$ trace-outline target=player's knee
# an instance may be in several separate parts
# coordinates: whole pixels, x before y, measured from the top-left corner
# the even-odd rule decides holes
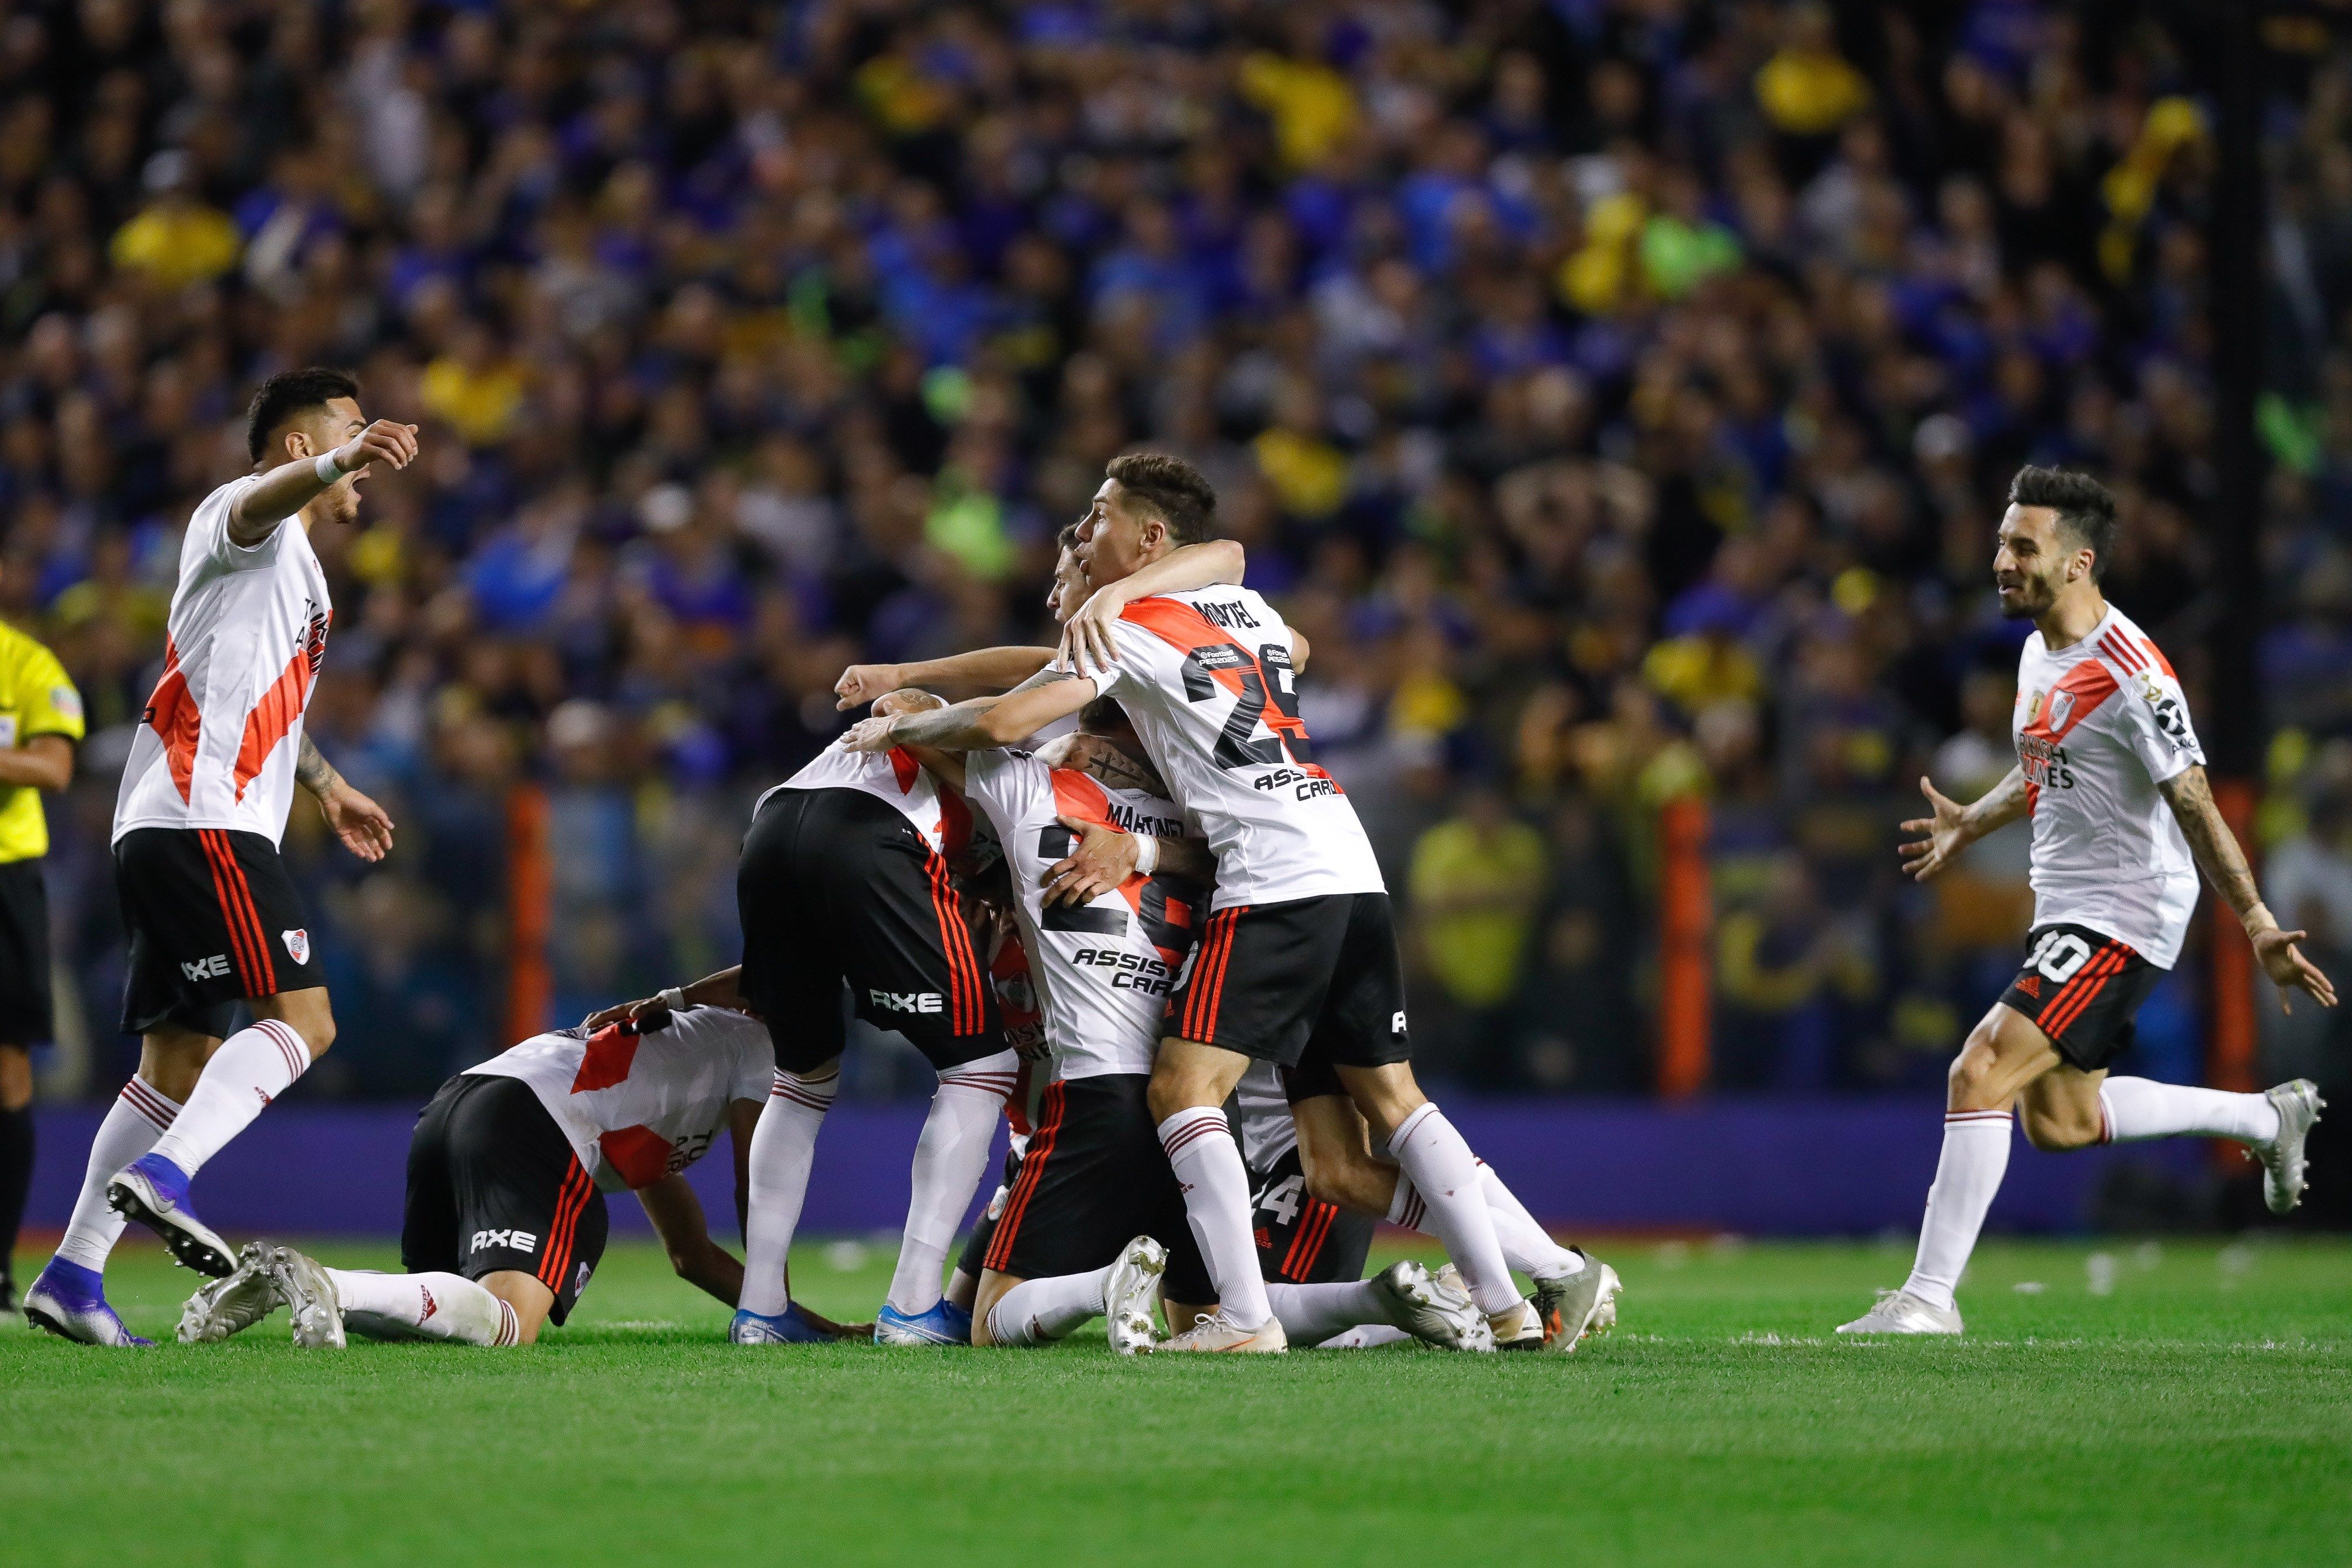
[[[1971,1036],[1948,1070],[1949,1104],[1956,1109],[1974,1108],[1974,1103],[1990,1091],[1996,1078],[1997,1059],[1988,1034],[1981,1028]]]
[[[2104,1132],[2096,1117],[2086,1118],[2070,1108],[2026,1107],[2019,1117],[2024,1135],[2032,1146],[2045,1152],[2067,1152],[2093,1146],[2100,1142]]]

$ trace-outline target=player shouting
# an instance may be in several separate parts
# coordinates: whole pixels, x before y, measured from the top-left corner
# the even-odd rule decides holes
[[[26,1296],[27,1316],[52,1332],[90,1343],[137,1344],[105,1301],[101,1271],[125,1216],[154,1228],[180,1263],[215,1277],[230,1273],[236,1260],[189,1205],[190,1179],[331,1046],[336,1030],[298,892],[278,852],[296,782],[314,795],[342,843],[366,861],[380,860],[393,841],[390,818],[328,766],[303,732],[303,716],[325,649],[332,612],[325,576],[310,538],[314,528],[355,520],[360,480],[378,463],[404,468],[418,452],[415,426],[362,418],[355,381],[336,370],[309,369],[275,375],[259,388],[247,413],[247,444],[256,471],[215,490],[195,508],[184,538],[162,679],[150,699],[122,775],[112,831],[116,884],[131,942],[122,1030],[142,1036],[142,1064],[96,1134],[82,1191],[57,1254]],[[240,1001],[254,1022],[231,1032]]]
[[[1370,842],[1337,781],[1313,762],[1297,713],[1293,634],[1263,598],[1244,588],[1222,587],[1135,599],[1110,619],[1081,613],[1068,629],[1080,645],[1116,661],[994,700],[865,722],[849,734],[849,748],[875,754],[912,744],[971,750],[1011,745],[1101,695],[1118,698],[1188,816],[1204,829],[1219,867],[1213,911],[1187,981],[1171,999],[1171,1029],[1155,1060],[1150,1102],[1163,1148],[1185,1189],[1189,1220],[1220,1292],[1220,1311],[1167,1343],[1171,1351],[1279,1352],[1287,1345],[1257,1271],[1248,1176],[1221,1106],[1254,1058],[1290,1068],[1328,1065],[1423,1196],[1430,1218],[1502,1346],[1535,1346],[1545,1341],[1541,1319],[1511,1281],[1468,1145],[1413,1083],[1393,916]],[[1079,533],[1091,580],[1108,588],[1209,533],[1215,493],[1197,471],[1174,457],[1143,453],[1114,459]]]
[[[2028,466],[2013,478],[1993,565],[2003,612],[2035,622],[2021,655],[2013,729],[2020,764],[1987,794],[1965,809],[1921,781],[1934,815],[1903,824],[1915,838],[1902,851],[1921,881],[1937,874],[1976,840],[2021,817],[2032,818],[2031,878],[2036,902],[2028,957],[2015,980],[1970,1034],[1951,1069],[1942,1151],[1909,1279],[1839,1333],[1960,1334],[1954,1292],[2011,1156],[2012,1105],[2021,1103],[2028,1139],[2049,1151],[2188,1134],[2239,1140],[2263,1163],[2268,1206],[2283,1213],[2300,1200],[2307,1134],[2323,1106],[2311,1082],[2297,1080],[2256,1095],[2106,1076],[2106,1065],[2132,1044],[2135,1010],[2179,955],[2203,873],[2235,912],[2285,1008],[2292,988],[2335,1006],[2334,987],[2298,950],[2305,933],[2283,931],[2263,903],[2241,850],[2212,800],[2180,685],[2164,654],[2100,592],[2117,528],[2113,497],[2084,475]]]

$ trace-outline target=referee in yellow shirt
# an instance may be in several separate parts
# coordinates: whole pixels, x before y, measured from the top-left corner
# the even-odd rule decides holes
[[[41,790],[63,791],[71,780],[75,747],[85,735],[81,697],[49,649],[16,628],[0,622],[0,1316],[18,1312],[11,1260],[29,1186],[34,1153],[30,1046],[52,1037],[52,1009],[47,914],[41,863],[49,848]]]

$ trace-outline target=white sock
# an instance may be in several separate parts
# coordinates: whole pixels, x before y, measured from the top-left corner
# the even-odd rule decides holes
[[[1411,1341],[1413,1337],[1404,1331],[1384,1324],[1363,1324],[1319,1343],[1313,1348],[1328,1350],[1362,1349]]]
[[[429,1339],[452,1341],[488,1347],[508,1347],[519,1343],[519,1324],[512,1307],[477,1282],[451,1273],[393,1274],[327,1269],[335,1284],[347,1328],[376,1339]]]
[[[228,1038],[206,1063],[184,1109],[153,1150],[191,1177],[306,1071],[311,1060],[301,1037],[289,1025],[267,1018]]]
[[[1428,1220],[1460,1272],[1466,1289],[1482,1312],[1492,1314],[1512,1310],[1523,1300],[1500,1247],[1480,1181],[1476,1157],[1433,1103],[1425,1103],[1406,1117],[1391,1139],[1391,1154],[1405,1170],[1426,1207]]]
[[[1584,1258],[1572,1249],[1559,1245],[1518,1201],[1482,1159],[1477,1164],[1481,1192],[1505,1258],[1511,1268],[1538,1279],[1558,1279],[1571,1276],[1584,1268]],[[1399,1172],[1393,1201],[1386,1217],[1388,1223],[1434,1236],[1427,1227],[1427,1206],[1409,1177]]]
[[[812,1168],[815,1138],[838,1088],[838,1069],[814,1079],[778,1071],[774,1077],[771,1096],[757,1124],[751,1145],[744,1282],[739,1299],[740,1309],[768,1317],[782,1313],[789,1303],[786,1265]]]
[[[1158,1124],[1158,1134],[1184,1195],[1188,1221],[1218,1291],[1221,1313],[1245,1331],[1261,1327],[1273,1314],[1260,1271],[1251,1224],[1253,1209],[1248,1175],[1221,1107],[1193,1107],[1177,1113]]]
[[[127,1222],[106,1203],[106,1186],[117,1173],[149,1152],[164,1132],[169,1130],[182,1107],[135,1075],[126,1085],[103,1119],[91,1145],[84,1181],[57,1255],[72,1263],[102,1272],[111,1249]]]
[[[1264,1288],[1276,1317],[1281,1322],[1286,1339],[1300,1345],[1314,1345],[1359,1325],[1389,1322],[1381,1299],[1369,1281],[1349,1282],[1303,1284],[1267,1282]]]
[[[2099,1092],[2108,1142],[2126,1142],[2183,1134],[2222,1136],[2252,1145],[2267,1145],[2277,1137],[2281,1126],[2276,1106],[2264,1094],[2236,1092],[2168,1083],[2139,1078],[2107,1078]]]
[[[887,1301],[896,1311],[912,1315],[930,1311],[940,1301],[945,1258],[986,1169],[995,1125],[1020,1071],[1017,1054],[1009,1050],[941,1071],[938,1086],[914,1155],[909,1212]]]
[[[1115,1264],[1091,1272],[1024,1281],[1005,1292],[991,1309],[986,1319],[990,1336],[1000,1345],[1030,1345],[1058,1340],[1105,1312],[1108,1283]]]
[[[1947,1309],[1954,1307],[1954,1293],[2006,1169],[2011,1154],[2012,1118],[2008,1111],[1948,1112],[1937,1176],[1929,1192],[1914,1267],[1903,1289],[1931,1304]]]

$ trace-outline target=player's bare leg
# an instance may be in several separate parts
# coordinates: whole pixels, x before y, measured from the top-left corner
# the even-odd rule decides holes
[[[107,1186],[108,1201],[119,1213],[156,1231],[179,1263],[211,1276],[225,1277],[235,1270],[236,1260],[221,1239],[193,1212],[187,1186],[201,1169],[331,1047],[336,1033],[327,990],[315,987],[249,999],[256,1022],[223,1040],[170,1026],[143,1036],[142,1075],[184,1104],[172,1124],[148,1153],[122,1168]]]
[[[1278,1352],[1288,1347],[1261,1281],[1251,1225],[1252,1199],[1248,1174],[1222,1108],[1249,1065],[1248,1056],[1199,1042],[1171,1037],[1162,1040],[1148,1092],[1150,1111],[1184,1195],[1189,1223],[1220,1296],[1218,1311],[1175,1333],[1163,1350]]]

